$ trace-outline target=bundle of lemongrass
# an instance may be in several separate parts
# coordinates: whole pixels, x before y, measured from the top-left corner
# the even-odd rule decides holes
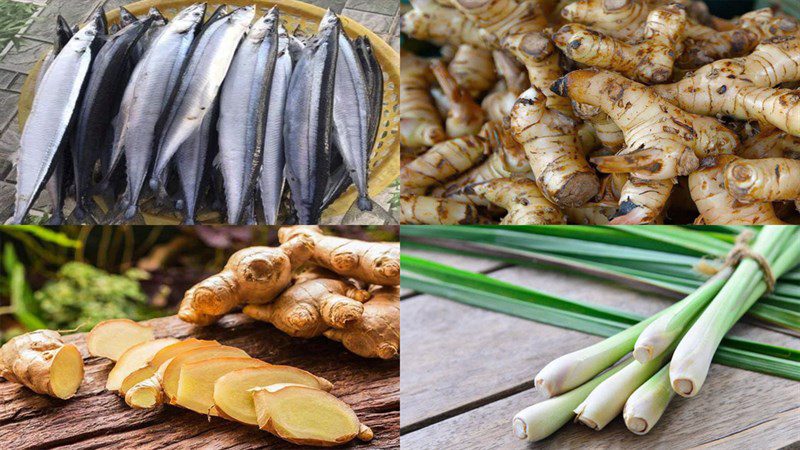
[[[774,280],[791,272],[800,262],[800,231],[795,227],[763,227],[750,247],[741,237],[726,264],[687,297],[649,318],[637,321],[608,309],[588,306],[538,293],[533,297],[522,288],[453,269],[438,268],[423,260],[404,256],[402,273],[404,286],[516,315],[610,337],[594,345],[559,358],[544,367],[535,378],[536,387],[544,390],[551,398],[527,408],[517,414],[513,421],[514,434],[519,438],[534,441],[547,437],[573,418],[595,429],[601,429],[622,412],[628,428],[634,433],[645,434],[656,424],[675,392],[688,398],[697,395],[706,378],[711,361],[800,380],[800,352],[739,339],[723,338],[729,329],[773,286]],[[483,296],[485,301],[475,299],[476,294]]]
[[[733,270],[722,270],[683,300],[645,320],[599,343],[556,359],[543,368],[535,377],[536,386],[544,390],[553,398],[525,409],[516,415],[513,422],[515,435],[519,438],[534,441],[544,438],[559,428],[576,413],[578,421],[599,431],[621,412],[628,428],[636,434],[645,434],[657,423],[675,391],[686,398],[697,395],[705,380],[714,354],[724,335],[767,290],[773,280],[800,263],[800,237],[795,227],[766,227],[760,231],[751,249],[738,253],[743,257]],[[633,356],[607,370],[632,350]]]
[[[404,227],[404,246],[429,248],[498,259],[521,264],[539,264],[548,267],[558,267],[675,296],[687,295],[699,288],[707,279],[709,269],[717,271],[719,264],[712,259],[723,257],[733,248],[737,234],[748,229],[743,227],[687,227],[667,226],[645,227],[638,226],[620,227],[567,226],[493,227],[428,227]],[[796,335],[800,332],[800,270],[795,268],[782,276],[771,293],[767,294],[747,312],[749,317],[780,328],[784,332]]]

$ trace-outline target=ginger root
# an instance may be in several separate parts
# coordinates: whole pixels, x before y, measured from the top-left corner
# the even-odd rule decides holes
[[[482,196],[492,203],[507,210],[507,215],[501,220],[500,225],[512,225],[527,224],[534,225],[561,224],[565,223],[565,218],[557,206],[549,201],[538,188],[537,183],[528,178],[522,177],[515,178],[500,178],[469,186],[465,190]]]
[[[631,177],[622,187],[620,195],[619,208],[615,218],[609,223],[613,225],[624,225],[649,224],[656,223],[665,208],[674,184],[674,180],[642,180]]]
[[[380,242],[367,242],[333,236],[324,235],[318,226],[291,226],[281,228],[278,233],[280,242],[289,242],[298,237],[304,237],[312,240],[314,247],[310,262],[328,269],[340,275],[355,278],[366,283],[389,286],[400,285],[400,243]]]
[[[478,48],[488,49],[488,46],[481,37],[479,29],[460,12],[453,8],[443,6],[432,0],[411,0],[412,10],[404,14],[402,18],[401,31],[412,38],[429,41],[441,46],[448,44],[458,46],[465,44]]]
[[[748,56],[732,59],[720,60],[704,66],[678,82],[653,87],[659,94],[684,110],[697,114],[708,115],[725,115],[744,120],[756,120],[763,124],[769,124],[793,135],[800,136],[800,91],[772,87],[782,83],[800,80],[800,36],[782,36],[765,40]]]
[[[610,117],[624,133],[626,147],[616,155],[591,158],[600,171],[608,173],[630,173],[634,177],[650,180],[664,180],[692,173],[699,165],[700,158],[716,154],[731,153],[738,145],[738,137],[715,119],[688,113],[672,105],[663,99],[652,89],[612,72],[587,69],[574,71],[561,78],[553,87],[555,91],[576,101],[598,107]]]
[[[771,203],[767,202],[755,203],[742,203],[731,195],[725,188],[724,167],[737,159],[732,155],[721,155],[704,159],[701,168],[689,176],[689,184],[692,197],[705,224],[733,225],[784,224],[777,217]]]
[[[459,200],[429,196],[401,195],[400,200],[401,221],[405,224],[441,224],[445,225],[470,224],[478,222],[479,214],[475,206]]]
[[[466,171],[481,161],[489,150],[488,143],[479,136],[469,136],[455,139],[437,144],[421,155],[401,168],[400,177],[403,194],[424,194],[431,186],[442,185],[448,180]]]
[[[441,60],[436,60],[431,65],[431,69],[443,92],[448,101],[449,107],[446,122],[446,133],[450,139],[474,135],[479,131],[485,121],[485,115],[483,110],[473,99],[469,92],[460,86]]]
[[[336,397],[324,391],[303,386],[278,385],[272,390],[269,386],[254,389],[253,396],[259,427],[285,440],[299,445],[328,446],[340,445],[349,442],[357,437],[361,440],[368,441],[374,437],[372,431],[360,422],[351,408]]]
[[[332,273],[322,269],[311,269],[298,276],[295,284],[282,293],[276,300],[269,304],[247,305],[243,312],[254,319],[272,323],[275,327],[288,334],[295,337],[309,338],[319,336],[330,328],[343,328],[350,324],[360,321],[365,310],[363,304],[370,296],[369,292],[359,289],[355,285],[342,280]]]
[[[130,348],[140,343],[153,340],[153,330],[150,326],[143,325],[128,319],[113,319],[98,323],[89,333],[86,338],[87,346],[89,353],[93,356],[104,357],[116,362],[122,354]]]
[[[0,377],[12,382],[20,384],[39,394],[43,394],[62,399],[68,399],[75,395],[83,380],[84,374],[84,367],[82,355],[75,345],[63,343],[60,333],[50,330],[40,330],[21,335],[11,339],[0,348]]]
[[[401,145],[411,147],[430,146],[444,140],[446,136],[439,113],[429,92],[431,86],[432,78],[428,64],[425,60],[407,52],[402,52],[401,56],[400,107],[400,127]]]
[[[243,303],[266,303],[273,299],[291,283],[292,271],[304,263],[311,255],[314,244],[314,240],[302,234],[293,239],[284,240],[279,248],[261,247],[252,247],[241,250],[233,254],[221,272],[200,282],[187,291],[181,303],[178,315],[182,320],[199,325],[208,325],[215,322],[222,316]]]
[[[337,327],[326,330],[323,334],[330,339],[340,342],[350,351],[360,356],[370,358],[378,357],[382,359],[391,359],[399,354],[400,340],[400,292],[398,286],[389,286],[380,288],[371,292],[371,298],[363,304],[363,313],[358,321],[348,324],[341,328]]]
[[[769,158],[753,160],[735,160],[728,163],[724,170],[726,190],[738,200],[744,202],[794,201],[800,199],[800,160],[781,158]]]
[[[577,207],[587,202],[599,192],[599,181],[595,172],[589,164],[581,148],[578,138],[578,121],[559,112],[546,107],[546,98],[541,91],[534,87],[522,94],[514,105],[510,117],[510,131],[516,140],[522,144],[527,154],[535,180],[545,197],[560,207]]]
[[[448,70],[457,84],[467,90],[473,98],[478,98],[495,84],[497,80],[497,76],[494,65],[492,52],[488,50],[475,47],[468,45],[460,45],[457,50],[454,57],[448,66]]]
[[[573,115],[569,100],[559,96],[548,89],[564,72],[560,64],[560,54],[548,35],[543,32],[533,32],[531,33],[513,35],[506,38],[502,41],[503,46],[511,52],[527,69],[530,86],[538,88],[547,98],[546,106],[567,115]]]
[[[500,41],[509,36],[534,32],[543,30],[547,24],[546,17],[541,9],[534,2],[511,0],[452,0],[452,4],[459,10],[472,22],[481,29],[481,35],[484,40],[495,48],[499,47]]]
[[[617,71],[627,77],[646,84],[667,82],[672,74],[678,48],[683,40],[683,33],[686,21],[686,13],[684,9],[675,4],[654,10],[649,14],[640,38],[629,42],[595,31],[588,27],[580,24],[567,24],[552,36],[555,44],[570,58],[578,62],[599,68]]]
[[[794,136],[778,129],[771,129],[759,133],[745,140],[740,148],[736,150],[736,155],[742,158],[749,159],[776,158],[781,158],[800,159],[800,137]]]

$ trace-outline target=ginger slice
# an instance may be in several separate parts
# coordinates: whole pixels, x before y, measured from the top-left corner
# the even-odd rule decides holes
[[[110,372],[107,379],[106,390],[118,391],[122,383],[127,376],[137,370],[148,365],[149,362],[158,351],[167,346],[179,341],[173,338],[164,338],[151,341],[143,342],[132,347],[122,354],[114,367]]]
[[[218,378],[214,384],[213,393],[213,401],[220,416],[234,420],[242,423],[254,425],[258,424],[253,396],[250,390],[256,387],[287,383],[306,386],[312,388],[328,391],[332,390],[332,384],[328,381],[303,370],[294,367],[281,365],[264,365],[258,367],[246,368],[232,371]]]
[[[211,346],[198,348],[178,355],[167,364],[164,370],[161,379],[161,385],[170,404],[175,404],[177,400],[177,395],[181,373],[181,369],[187,364],[221,357],[250,357],[245,351],[234,347],[224,346]]]
[[[361,424],[352,409],[345,403],[327,392],[309,387],[285,385],[271,393],[268,387],[253,390],[253,396],[259,427],[285,440],[299,445],[330,446],[344,444],[356,438],[367,441],[372,439],[373,433],[369,428]]]
[[[94,356],[104,357],[116,362],[122,354],[130,348],[140,343],[153,340],[154,336],[153,329],[149,326],[140,324],[134,321],[127,319],[113,319],[98,323],[89,333],[86,338],[87,346],[89,353]]]
[[[199,340],[194,338],[191,338],[178,342],[163,348],[157,353],[153,357],[149,362],[150,366],[155,369],[159,368],[163,363],[181,354],[201,347],[218,346],[222,345],[219,342],[210,340]]]
[[[196,412],[212,416],[219,416],[213,397],[215,383],[220,377],[237,370],[262,366],[268,364],[260,360],[248,357],[218,357],[185,364],[181,368],[177,392],[176,404]]]
[[[152,377],[158,368],[148,365],[136,370],[125,377],[119,388],[119,394],[124,397],[131,388],[139,383]]]
[[[64,344],[59,333],[51,330],[40,330],[18,336],[10,340],[0,348],[0,376],[12,382],[24,385],[36,393],[48,395],[62,399],[67,399],[75,395],[83,380],[84,374],[84,366],[82,356],[76,346],[72,344]]]

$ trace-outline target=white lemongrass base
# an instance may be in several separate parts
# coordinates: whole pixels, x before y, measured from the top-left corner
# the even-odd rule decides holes
[[[624,406],[623,417],[628,429],[636,434],[642,435],[647,433],[653,428],[660,418],[674,395],[674,392],[670,384],[669,367],[665,366],[631,394]]]

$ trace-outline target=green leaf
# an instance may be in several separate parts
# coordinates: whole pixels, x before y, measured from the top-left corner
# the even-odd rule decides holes
[[[638,315],[610,308],[594,306],[560,298],[491,278],[482,274],[466,271],[408,255],[401,255],[401,279],[404,287],[478,307],[532,320],[601,336],[610,336],[646,318]],[[718,349],[713,361],[722,364],[800,381],[800,351],[737,338],[726,337]]]
[[[47,325],[34,313],[36,305],[33,301],[33,296],[25,277],[25,269],[23,264],[17,260],[13,247],[9,242],[5,244],[3,257],[5,269],[9,276],[9,287],[10,305],[16,319],[29,330],[34,330],[47,328]]]
[[[48,228],[40,226],[24,225],[15,226],[16,231],[22,231],[32,235],[40,240],[54,244],[66,248],[74,248],[76,249],[81,247],[81,242],[70,238],[64,233],[52,230]]]

